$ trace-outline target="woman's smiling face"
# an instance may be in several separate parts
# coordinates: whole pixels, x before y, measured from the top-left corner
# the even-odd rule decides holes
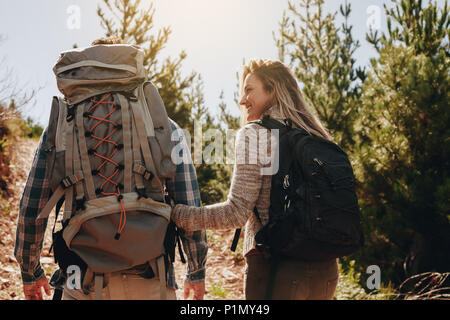
[[[266,108],[270,106],[272,102],[273,95],[264,89],[263,82],[254,74],[251,73],[246,76],[243,86],[244,88],[242,99],[241,97],[240,104],[245,108],[247,116],[246,118],[247,122],[260,119]]]

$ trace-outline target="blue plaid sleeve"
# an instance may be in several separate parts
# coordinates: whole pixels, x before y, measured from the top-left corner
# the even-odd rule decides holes
[[[46,173],[46,155],[44,148],[47,131],[46,129],[41,136],[38,148],[36,150],[32,164],[22,196],[19,203],[19,209],[14,252],[15,257],[21,268],[22,279],[23,283],[29,285],[34,283],[45,275],[40,263],[40,254],[42,249],[44,236],[48,219],[42,219],[36,220],[38,213],[46,204],[50,196],[50,190]]]
[[[200,193],[195,168],[192,162],[189,147],[186,141],[185,135],[183,131],[174,121],[170,120],[172,129],[172,140],[176,142],[175,150],[172,155],[176,158],[176,171],[174,180],[169,182],[167,187],[173,191],[176,204],[182,204],[200,207],[201,203]],[[187,267],[186,278],[191,282],[200,282],[205,280],[205,269],[208,247],[206,234],[206,230],[191,232],[187,232],[181,229],[181,237],[184,251],[187,256]]]

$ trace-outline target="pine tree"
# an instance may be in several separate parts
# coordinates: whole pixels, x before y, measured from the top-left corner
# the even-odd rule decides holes
[[[239,128],[238,118],[231,115],[227,110],[227,106],[224,99],[222,91],[219,97],[220,101],[219,106],[220,113],[216,118],[207,113],[202,101],[194,111],[193,116],[196,120],[196,129],[203,132],[202,141],[195,141],[193,160],[202,159],[201,163],[196,165],[197,172],[202,200],[205,204],[211,204],[220,202],[226,200],[229,191],[233,169],[235,136],[231,133]]]
[[[371,60],[372,68],[363,87],[360,121],[357,125],[360,134],[359,147],[358,175],[364,187],[361,197],[368,237],[367,246],[360,254],[360,263],[371,261],[379,265],[387,277],[398,281],[407,276],[427,271],[450,271],[450,188],[449,163],[450,147],[449,68],[450,64],[449,37],[449,14],[446,0],[444,8],[439,8],[436,3],[430,3],[423,9],[421,0],[400,0],[390,9],[384,6],[387,17],[388,33],[380,35],[371,31],[366,38],[377,50],[379,57]]]
[[[279,36],[275,39],[279,52],[279,58],[290,66],[302,87],[302,93],[311,109],[316,112],[321,120],[331,132],[335,140],[339,144],[347,151],[351,151],[355,141],[354,122],[358,115],[357,110],[361,93],[361,83],[358,79],[365,81],[365,69],[356,68],[353,56],[360,43],[352,38],[352,27],[348,22],[351,11],[350,4],[340,5],[340,11],[344,18],[342,29],[336,28],[335,23],[337,12],[324,14],[324,0],[300,0],[298,6],[289,0],[288,12],[284,12],[280,25]]]

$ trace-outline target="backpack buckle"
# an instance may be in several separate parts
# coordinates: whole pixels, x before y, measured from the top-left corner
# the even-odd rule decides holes
[[[143,165],[139,164],[135,164],[133,168],[133,172],[142,175],[145,180],[150,181],[155,177],[154,173],[146,169]]]
[[[80,172],[75,173],[75,174],[68,176],[65,177],[61,180],[60,185],[65,189],[75,184],[83,179],[83,174]]]
[[[136,187],[135,189],[138,195],[137,200],[138,200],[143,197],[144,198],[148,198],[148,197],[145,191],[145,188],[138,188]]]
[[[284,119],[285,126],[289,127],[287,128],[292,128],[292,120],[289,118],[285,118],[287,119]]]
[[[79,210],[85,210],[86,208],[85,204],[86,200],[87,200],[85,196],[82,197],[84,198],[74,200],[76,201],[76,208],[77,212]]]
[[[283,187],[286,191],[287,187],[288,189],[290,185],[289,180],[289,175],[285,175],[283,183]]]
[[[66,120],[67,122],[71,122],[74,118],[75,117],[75,113],[76,105],[71,107],[71,106],[68,105],[67,107],[67,111]]]
[[[151,181],[154,177],[154,174],[150,171],[149,171],[146,169],[143,175],[144,179],[149,180],[147,181]]]

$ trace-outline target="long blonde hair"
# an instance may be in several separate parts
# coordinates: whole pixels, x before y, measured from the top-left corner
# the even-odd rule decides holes
[[[249,61],[243,68],[241,84],[241,95],[243,91],[244,82],[248,74],[252,74],[262,81],[265,90],[273,95],[273,107],[279,108],[280,115],[284,118],[290,118],[295,125],[308,131],[313,134],[324,138],[328,140],[333,140],[328,131],[316,116],[309,111],[296,80],[289,68],[279,61],[271,60],[254,59]]]

